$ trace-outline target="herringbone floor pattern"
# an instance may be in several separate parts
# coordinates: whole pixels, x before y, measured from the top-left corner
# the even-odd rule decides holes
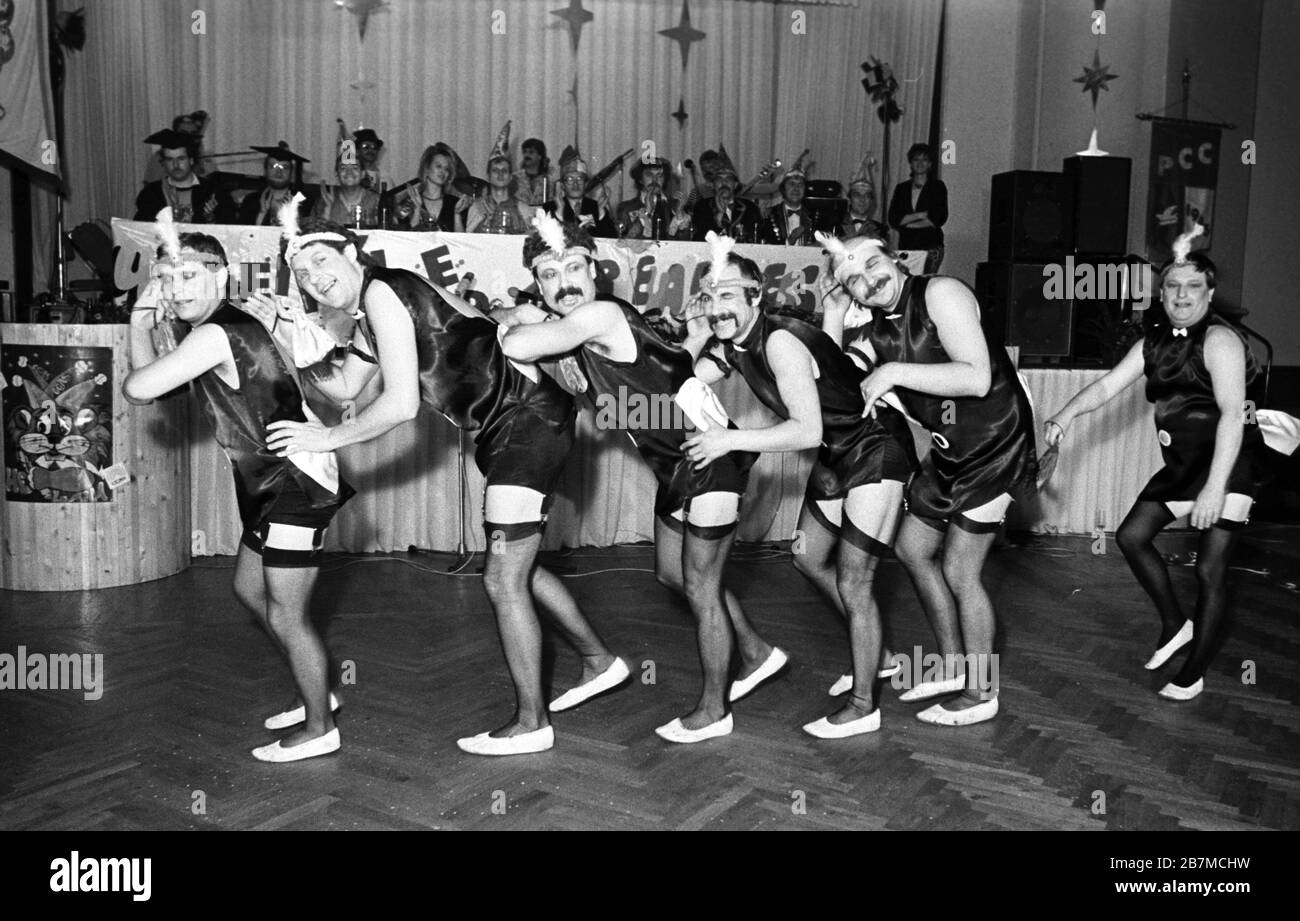
[[[103,653],[106,690],[96,702],[75,691],[0,691],[0,829],[706,828],[752,829],[1300,829],[1300,626],[1296,618],[1300,557],[1290,531],[1264,528],[1237,562],[1270,573],[1235,572],[1236,619],[1202,697],[1185,705],[1160,701],[1153,692],[1173,673],[1141,670],[1157,634],[1154,616],[1117,552],[1094,556],[1085,540],[1056,539],[995,550],[987,577],[1000,614],[1002,714],[992,723],[955,730],[926,726],[885,686],[881,732],[840,742],[814,741],[798,726],[828,711],[827,687],[849,662],[843,627],[783,558],[743,547],[729,578],[764,636],[791,652],[792,668],[736,706],[734,735],[695,746],[668,746],[652,728],[689,708],[699,687],[692,621],[647,572],[598,570],[650,568],[647,548],[578,552],[561,561],[585,574],[570,586],[612,648],[637,666],[633,685],[556,718],[557,747],[541,755],[491,760],[460,753],[454,739],[503,723],[513,702],[491,615],[477,577],[448,577],[415,567],[446,567],[447,557],[330,559],[317,594],[317,614],[335,658],[355,669],[339,720],[345,748],[337,755],[292,765],[256,764],[248,750],[271,739],[260,721],[290,700],[289,678],[268,641],[229,597],[230,559],[205,560],[181,576],[134,588],[67,594],[0,593],[0,651]],[[910,586],[893,561],[884,565],[879,593],[899,652],[931,640]],[[553,646],[553,694],[570,685],[578,669],[571,650]],[[1191,568],[1178,568],[1175,585],[1190,602],[1196,588]],[[1241,682],[1246,661],[1254,663],[1255,684]]]

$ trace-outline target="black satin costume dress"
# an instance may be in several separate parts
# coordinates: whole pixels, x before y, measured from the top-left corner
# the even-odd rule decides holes
[[[766,353],[767,342],[774,331],[785,330],[807,347],[818,370],[816,382],[823,423],[822,442],[807,485],[807,500],[819,501],[842,499],[855,487],[892,479],[906,484],[916,465],[912,439],[905,418],[893,408],[879,408],[876,418],[864,417],[865,404],[859,387],[866,373],[820,329],[795,318],[761,313],[743,340],[722,342],[726,362],[738,369],[759,400],[782,420],[790,419]]]
[[[1204,342],[1210,328],[1223,325],[1241,340],[1243,336],[1232,325],[1211,311],[1201,321],[1186,329],[1186,336],[1174,336],[1174,328],[1166,322],[1147,332],[1143,345],[1146,400],[1155,404],[1155,424],[1165,466],[1156,473],[1139,495],[1140,500],[1163,502],[1185,500],[1194,501],[1207,480],[1213,456],[1217,427],[1221,414],[1214,397],[1212,380],[1204,359]],[[1243,442],[1228,479],[1227,492],[1255,497],[1258,487],[1256,459],[1264,446],[1260,428],[1243,413]],[[1246,347],[1246,385],[1250,384],[1259,373],[1257,361]]]
[[[326,528],[337,511],[356,491],[340,477],[337,492],[332,492],[286,458],[277,457],[266,445],[268,424],[283,420],[306,422],[302,391],[267,330],[255,319],[228,302],[222,304],[204,324],[221,328],[229,343],[240,387],[233,390],[212,368],[193,381],[200,405],[232,465],[239,513],[246,535],[269,522],[316,529]]]
[[[485,318],[466,316],[447,303],[427,281],[411,271],[385,268],[366,268],[362,287],[361,304],[371,283],[378,281],[388,285],[410,314],[415,331],[421,399],[459,428],[474,433],[475,460],[488,485],[524,486],[549,497],[557,485],[574,441],[575,408],[571,397],[546,374],[539,372],[536,383],[523,374],[502,354],[497,337],[498,325]],[[357,324],[373,352],[377,347],[365,316]]]
[[[694,433],[669,422],[682,421],[671,398],[687,380],[694,376],[694,363],[690,353],[659,338],[632,305],[607,295],[600,299],[618,304],[635,339],[636,355],[628,362],[615,361],[584,347],[576,351],[579,364],[589,383],[584,395],[598,412],[621,405],[634,397],[651,407],[666,405],[670,419],[655,419],[652,411],[649,426],[637,428],[623,427],[625,413],[617,413],[619,428],[627,432],[658,481],[654,515],[664,518],[688,505],[690,498],[712,492],[744,494],[750,469],[758,455],[747,452],[732,452],[699,470],[686,458],[682,445]]]
[[[964,512],[979,508],[1006,492],[1015,495],[1034,487],[1037,467],[1031,403],[1004,348],[987,341],[991,375],[990,390],[982,397],[944,397],[898,387],[895,392],[907,413],[932,435],[933,445],[907,490],[908,512],[938,527]],[[879,365],[890,362],[937,364],[951,362],[926,307],[925,293],[932,276],[907,277],[899,299],[900,318],[891,321],[884,310],[873,308],[873,320],[857,338],[869,340]]]

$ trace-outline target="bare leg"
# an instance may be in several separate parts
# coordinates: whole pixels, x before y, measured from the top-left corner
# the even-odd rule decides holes
[[[329,706],[328,653],[322,640],[310,620],[309,607],[311,596],[319,571],[316,567],[287,568],[263,567],[266,598],[266,619],[270,629],[286,652],[294,679],[306,710],[306,720],[303,726],[280,741],[283,747],[289,748],[322,736],[334,730],[332,713]]]
[[[493,738],[504,738],[534,731],[550,725],[541,685],[541,631],[530,591],[531,575],[541,541],[541,533],[535,533],[515,540],[493,539],[485,558],[484,587],[496,616],[499,636],[516,693],[516,711],[510,722],[490,733]]]

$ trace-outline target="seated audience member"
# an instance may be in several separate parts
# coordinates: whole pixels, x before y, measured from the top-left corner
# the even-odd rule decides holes
[[[162,179],[146,184],[136,198],[134,216],[136,221],[153,220],[164,207],[171,207],[176,223],[190,223],[229,224],[234,222],[235,210],[230,198],[220,190],[214,181],[202,178],[194,172],[199,141],[192,135],[169,129],[165,129],[147,137],[145,143],[159,145],[157,156],[165,174]]]
[[[361,186],[380,194],[384,191],[384,184],[379,166],[379,161],[384,143],[372,128],[359,128],[353,135],[362,172]]]
[[[497,154],[488,161],[488,187],[485,194],[476,199],[470,206],[465,220],[465,231],[471,233],[526,234],[531,230],[531,220],[536,209],[517,199],[513,191],[514,184],[509,157]]]
[[[581,158],[577,150],[567,146],[560,162],[561,179],[560,183],[561,195],[559,202],[549,201],[542,206],[548,213],[555,215],[562,224],[578,224],[595,237],[617,237],[617,232],[606,202],[585,195],[584,191],[590,177],[587,165]],[[604,186],[600,186],[597,193],[604,199]]]
[[[515,185],[515,195],[522,203],[538,208],[554,197],[555,178],[545,144],[537,138],[528,138],[521,146],[521,168],[514,173]]]
[[[845,239],[860,236],[868,236],[883,240],[887,238],[888,227],[873,218],[877,203],[871,171],[874,167],[874,158],[869,155],[861,163],[858,170],[848,182],[848,208],[844,219],[836,229],[836,235]]]
[[[671,201],[666,192],[666,182],[670,172],[670,162],[662,156],[649,161],[638,160],[630,169],[630,174],[639,189],[638,195],[619,204],[617,221],[620,234],[622,238],[661,240],[685,238],[689,227],[689,216],[674,212]]]
[[[814,223],[812,214],[803,203],[806,189],[806,171],[801,156],[782,177],[778,186],[780,200],[771,207],[764,220],[760,222],[760,234],[761,242],[774,245],[818,245],[813,237]]]
[[[339,185],[331,189],[322,182],[320,195],[312,211],[312,216],[348,226],[364,228],[375,228],[379,223],[380,196],[375,192],[362,186],[363,169],[354,141],[342,141],[335,167]]]
[[[281,140],[277,146],[253,146],[252,150],[265,154],[264,169],[265,186],[262,190],[249,192],[240,204],[236,221],[241,224],[265,226],[277,224],[278,207],[292,200],[300,190],[297,173],[301,165],[311,161],[289,149],[287,142]],[[304,192],[304,202],[299,205],[299,217],[304,218],[310,215],[312,207],[311,197]]]
[[[695,206],[692,217],[692,239],[703,242],[710,231],[736,240],[751,242],[755,240],[760,217],[757,205],[737,197],[739,177],[729,158],[715,155],[713,181],[714,195],[698,202]]]
[[[468,170],[453,149],[442,141],[426,148],[420,160],[417,178],[392,191],[387,209],[391,228],[404,230],[464,232],[463,200],[450,192],[457,178],[468,178]]]

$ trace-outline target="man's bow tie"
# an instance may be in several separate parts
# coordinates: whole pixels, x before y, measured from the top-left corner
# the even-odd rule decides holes
[[[1188,328],[1174,328],[1172,332],[1174,337],[1187,337],[1188,333]]]

